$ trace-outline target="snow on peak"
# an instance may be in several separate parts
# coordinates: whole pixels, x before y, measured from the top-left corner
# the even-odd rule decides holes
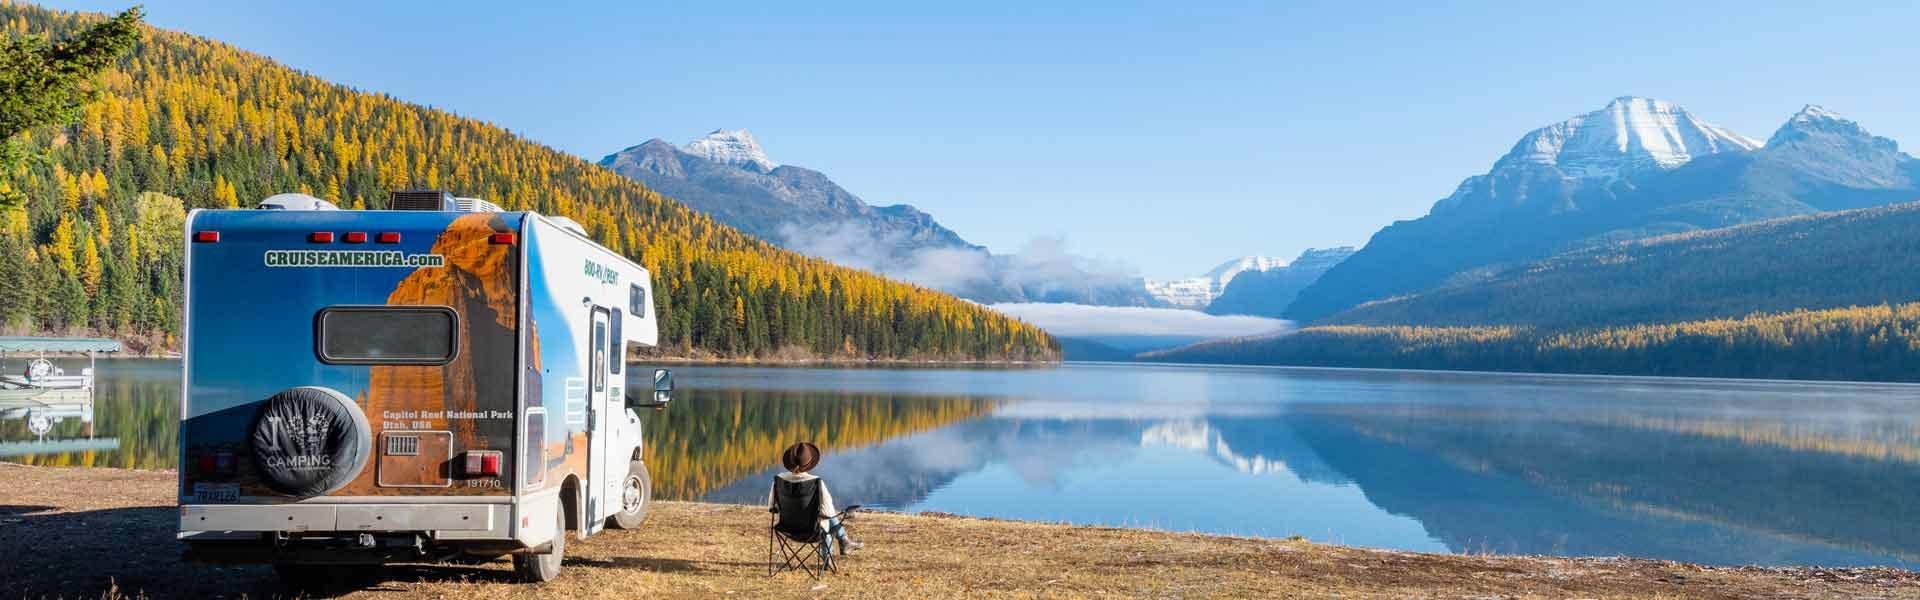
[[[687,144],[681,149],[685,152],[715,162],[739,166],[751,165],[763,172],[770,171],[779,165],[771,160],[764,152],[750,133],[743,129],[730,130],[720,129]]]
[[[1257,256],[1246,256],[1225,262],[1206,272],[1204,277],[1218,281],[1221,288],[1236,275],[1241,272],[1249,270],[1261,271],[1288,266],[1288,260],[1280,258]]]
[[[1777,145],[1800,139],[1804,139],[1813,134],[1827,134],[1845,137],[1872,138],[1873,136],[1857,123],[1841,116],[1818,105],[1807,104],[1787,121],[1768,141],[1768,145]]]
[[[1827,120],[1838,120],[1845,121],[1846,119],[1833,112],[1826,109],[1822,106],[1813,104],[1807,104],[1789,120],[1796,121]]]
[[[1148,280],[1144,283],[1149,294],[1173,306],[1184,308],[1203,308],[1220,295],[1235,276],[1245,271],[1264,271],[1288,266],[1288,260],[1278,258],[1258,256],[1247,256],[1227,261],[1198,277],[1170,280]]]
[[[1900,152],[1898,144],[1893,140],[1873,135],[1858,123],[1817,105],[1808,104],[1784,124],[1767,140],[1768,150],[1777,150],[1804,160],[1819,161],[1824,165],[1818,169],[1824,176],[1849,178],[1858,185],[1901,185],[1910,175],[1903,174],[1904,165],[1913,159]]]
[[[1529,132],[1495,166],[1496,172],[1504,166],[1530,164],[1556,167],[1568,177],[1580,179],[1609,179],[1636,172],[1677,167],[1697,157],[1728,151],[1747,151],[1761,147],[1760,142],[1698,119],[1676,104],[1661,100],[1631,96],[1614,98],[1604,108]]]

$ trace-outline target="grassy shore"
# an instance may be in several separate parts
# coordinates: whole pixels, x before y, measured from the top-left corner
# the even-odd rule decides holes
[[[1920,574],[1897,569],[1719,568],[1649,560],[1463,556],[1358,549],[1305,542],[988,520],[933,515],[869,514],[851,524],[869,548],[842,562],[842,571],[816,583],[803,574],[766,575],[766,513],[746,506],[658,502],[641,530],[607,532],[569,546],[563,577],[540,586],[511,583],[506,560],[475,566],[427,565],[394,567],[325,589],[289,590],[278,586],[269,568],[182,564],[173,534],[176,523],[172,472],[0,466],[0,596],[88,598],[153,597],[222,598],[317,597],[380,598],[575,598],[700,597],[764,598],[1067,597],[1607,598],[1920,598]]]

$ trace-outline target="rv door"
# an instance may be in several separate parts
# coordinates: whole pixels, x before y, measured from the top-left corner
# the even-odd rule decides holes
[[[605,412],[609,385],[608,378],[609,369],[608,342],[610,331],[610,316],[607,309],[596,306],[592,308],[592,333],[590,337],[589,392],[588,404],[589,416],[588,482],[583,487],[587,494],[587,522],[583,530],[589,533],[599,530],[604,522],[606,502],[605,484],[611,477],[608,467],[610,450],[609,419],[613,417]]]

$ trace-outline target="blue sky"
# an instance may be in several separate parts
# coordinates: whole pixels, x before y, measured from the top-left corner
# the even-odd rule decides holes
[[[1820,9],[1803,4],[1571,4],[1159,3],[625,3],[403,3],[349,2],[267,3],[149,2],[150,23],[233,43],[325,78],[478,117],[590,160],[657,136],[680,144],[716,128],[749,128],[776,161],[819,169],[873,204],[914,203],[975,243],[1010,252],[1037,236],[1063,236],[1077,253],[1122,261],[1153,277],[1189,276],[1244,253],[1291,257],[1306,248],[1359,243],[1392,220],[1416,218],[1466,176],[1482,172],[1524,132],[1632,94],[1676,101],[1703,118],[1762,140],[1804,103],[1821,103],[1885,137],[1920,145],[1918,5],[1872,4]],[[111,11],[126,2],[53,2],[60,8]]]

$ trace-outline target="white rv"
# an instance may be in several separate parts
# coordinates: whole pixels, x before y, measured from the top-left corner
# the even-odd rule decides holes
[[[511,555],[517,574],[532,582],[556,577],[568,538],[582,539],[607,527],[638,527],[652,494],[637,411],[665,407],[673,387],[670,372],[656,371],[639,386],[627,386],[629,351],[658,343],[649,272],[595,242],[570,220],[527,212],[502,212],[489,203],[432,191],[395,192],[391,211],[345,211],[324,202],[279,196],[255,210],[200,210],[187,217],[186,305],[178,534],[194,561],[270,562],[287,578],[318,577],[328,565],[487,559]]]

